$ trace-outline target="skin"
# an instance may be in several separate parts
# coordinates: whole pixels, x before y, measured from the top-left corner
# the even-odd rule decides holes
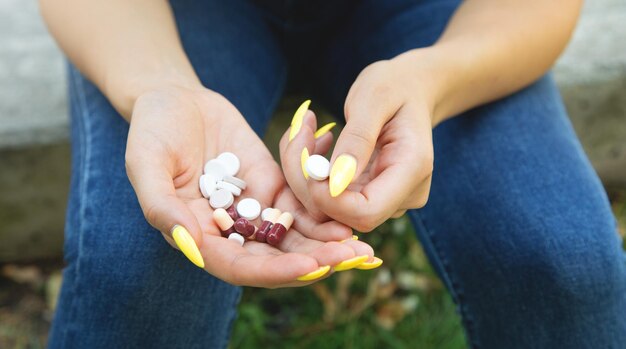
[[[281,157],[284,173],[292,190],[313,216],[319,219],[330,217],[363,232],[369,232],[389,218],[401,216],[407,209],[424,207],[428,199],[433,169],[432,129],[441,122],[471,108],[493,101],[525,87],[544,74],[555,61],[566,45],[576,24],[582,1],[557,1],[467,0],[457,10],[440,39],[432,46],[408,51],[389,60],[375,62],[364,69],[353,84],[345,101],[346,125],[339,136],[331,158],[331,164],[341,154],[353,155],[357,161],[357,170],[351,185],[340,196],[330,197],[327,181],[305,180],[301,172],[299,158],[303,147],[307,147],[310,153],[318,153],[313,142],[314,120],[309,120],[309,127],[304,127],[291,142],[287,141],[287,132],[281,142]]]
[[[208,272],[231,284],[264,287],[304,286],[310,283],[295,280],[300,276],[326,265],[334,265],[359,255],[374,256],[371,247],[363,242],[351,240],[352,232],[350,228],[334,221],[312,219],[288,187],[279,166],[236,108],[222,96],[202,87],[181,46],[168,2],[159,0],[90,2],[75,0],[43,0],[40,4],[46,22],[62,48],[81,71],[102,90],[114,107],[130,124],[126,155],[126,169],[147,221],[162,233],[167,241],[176,249],[170,231],[177,223],[187,229],[201,251]],[[278,248],[255,242],[248,242],[242,246],[221,237],[218,228],[211,218],[212,210],[199,191],[198,182],[204,163],[224,151],[236,152],[242,162],[239,176],[249,184],[244,196],[257,198],[264,208],[270,206],[294,213],[295,223]],[[254,175],[258,170],[263,176]]]
[[[296,277],[325,264],[333,265],[352,256],[373,253],[370,247],[360,242],[322,242],[350,237],[348,226],[361,231],[370,231],[390,217],[400,216],[406,209],[422,207],[428,199],[433,165],[432,128],[445,119],[523,88],[546,72],[566,45],[579,13],[581,1],[467,0],[461,5],[437,43],[430,47],[411,50],[389,60],[376,62],[364,69],[353,84],[345,103],[346,126],[339,136],[331,160],[348,153],[357,159],[357,171],[352,184],[338,197],[330,198],[327,182],[305,181],[301,172],[300,154],[305,145],[311,153],[326,153],[332,141],[331,134],[314,141],[313,133],[317,126],[314,114],[309,111],[304,125],[294,140],[281,139],[282,171],[236,109],[221,96],[202,87],[181,46],[169,4],[162,0],[88,2],[77,0],[40,0],[42,12],[51,32],[73,63],[100,88],[116,109],[130,124],[127,151],[127,170],[147,219],[171,242],[169,231],[174,224],[182,224],[188,229],[205,257],[207,271],[233,284],[275,287],[307,284],[293,281]],[[268,188],[261,192],[248,194],[282,209],[297,213],[295,229],[278,249],[251,242],[244,248],[220,238],[197,188],[202,163],[224,150],[233,151],[242,157],[242,173],[251,188]],[[274,174],[257,179],[248,171],[253,166]]]

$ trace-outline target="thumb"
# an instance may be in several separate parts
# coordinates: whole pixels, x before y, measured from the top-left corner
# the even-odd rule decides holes
[[[198,248],[201,244],[202,236],[201,229],[197,219],[186,203],[177,196],[173,181],[173,177],[163,163],[154,158],[140,157],[135,157],[127,155],[127,174],[136,193],[141,207],[148,222],[166,236],[173,238],[176,245],[190,261],[200,268],[204,268],[204,260]]]
[[[332,197],[340,195],[348,186],[354,178],[358,178],[368,165],[382,129],[386,122],[392,117],[396,110],[392,109],[391,104],[377,103],[370,93],[355,93],[351,92],[346,101],[345,109],[346,123],[337,140],[331,159],[332,164],[329,179],[329,190]]]

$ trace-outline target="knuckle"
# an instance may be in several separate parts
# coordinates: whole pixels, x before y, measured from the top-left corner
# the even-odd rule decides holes
[[[359,125],[355,125],[344,130],[345,136],[349,138],[350,142],[356,143],[361,146],[372,147],[375,145],[378,136],[366,127]]]

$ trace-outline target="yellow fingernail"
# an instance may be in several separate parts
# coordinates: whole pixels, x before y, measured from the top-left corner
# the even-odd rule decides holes
[[[201,254],[195,242],[191,236],[188,232],[184,227],[176,224],[172,230],[172,235],[176,243],[179,248],[183,253],[192,263],[201,268],[204,268],[204,262]]]
[[[291,124],[291,129],[289,137],[289,142],[295,137],[302,127],[304,115],[305,115],[308,109],[311,102],[310,100],[307,100],[301,104],[294,114]]]
[[[330,266],[326,265],[328,266],[323,266],[307,274],[301,276],[297,278],[297,280],[302,281],[309,281],[317,279],[323,276],[330,270]]]
[[[358,236],[354,235],[351,236],[353,237],[346,239],[345,239],[341,241],[342,243],[348,241],[355,240],[359,240]]]
[[[336,122],[332,122],[323,126],[317,130],[314,134],[314,138],[316,138],[316,139],[321,137],[331,130],[332,128],[336,126]]]
[[[383,264],[383,260],[377,257],[374,257],[374,261],[370,262],[365,262],[354,268],[361,270],[367,270],[374,269],[378,267]]]
[[[333,267],[334,271],[343,271],[347,270],[352,269],[360,265],[369,259],[369,255],[363,255],[361,256],[353,257],[353,258],[346,260],[345,260]]]
[[[306,170],[306,161],[308,160],[309,156],[308,150],[305,146],[305,148],[303,148],[301,155],[301,168],[305,179],[308,179],[308,174]]]
[[[341,154],[335,161],[331,169],[329,183],[330,195],[333,197],[340,195],[347,187],[351,182],[355,174],[357,165],[356,160],[353,156],[345,154]]]

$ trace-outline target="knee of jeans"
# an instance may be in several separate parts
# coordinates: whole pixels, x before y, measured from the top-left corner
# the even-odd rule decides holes
[[[544,225],[530,226],[525,232],[529,238],[526,243],[511,251],[513,258],[509,258],[510,267],[526,277],[519,280],[523,283],[530,283],[529,288],[548,298],[558,299],[560,303],[581,306],[595,304],[622,296],[626,290],[626,266],[615,228],[608,224],[591,227],[587,224],[582,224],[580,230],[554,227],[547,231]]]

